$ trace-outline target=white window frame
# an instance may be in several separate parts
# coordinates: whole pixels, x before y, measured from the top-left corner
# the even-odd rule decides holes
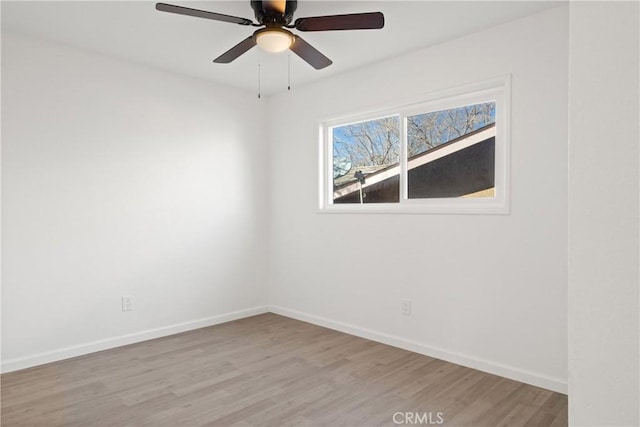
[[[510,144],[510,116],[511,78],[507,76],[434,93],[401,103],[396,107],[373,110],[368,112],[337,117],[319,121],[319,213],[412,213],[435,214],[510,214],[510,170],[509,166]],[[477,198],[439,198],[409,199],[407,185],[407,116],[410,116],[492,101],[496,103],[495,168],[495,197]],[[332,128],[390,116],[400,116],[400,195],[398,203],[333,204],[333,159]]]

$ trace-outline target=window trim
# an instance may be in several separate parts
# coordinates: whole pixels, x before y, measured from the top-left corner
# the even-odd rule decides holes
[[[511,75],[506,76],[428,94],[398,103],[394,107],[377,109],[325,119],[319,122],[319,213],[399,213],[422,214],[510,214],[510,125]],[[489,101],[496,101],[495,172],[495,196],[491,198],[439,198],[409,199],[407,185],[407,116],[409,116],[480,103]],[[333,190],[331,128],[390,116],[400,116],[400,198],[398,203],[341,204],[333,204]]]

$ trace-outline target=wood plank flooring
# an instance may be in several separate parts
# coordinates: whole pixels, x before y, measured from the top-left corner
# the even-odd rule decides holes
[[[249,318],[2,375],[1,426],[237,426],[373,426],[422,425],[471,426],[567,426],[567,396],[482,372],[273,314],[265,314]]]

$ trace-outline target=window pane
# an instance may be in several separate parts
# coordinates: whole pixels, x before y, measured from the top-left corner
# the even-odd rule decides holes
[[[416,198],[494,197],[495,163],[495,102],[488,102],[407,117],[408,182],[408,198]]]
[[[399,157],[400,145],[399,141],[400,123],[398,115],[374,120],[336,127],[332,128],[333,170],[333,203],[399,203]]]

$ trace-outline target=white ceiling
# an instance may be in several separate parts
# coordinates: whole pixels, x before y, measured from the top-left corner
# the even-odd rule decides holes
[[[2,29],[29,34],[145,65],[253,91],[257,91],[257,68],[260,63],[262,93],[266,95],[285,91],[287,86],[287,54],[266,54],[257,46],[230,64],[214,64],[212,60],[251,34],[255,28],[156,11],[152,1],[1,1]],[[315,70],[294,54],[290,55],[292,87],[306,83],[458,37],[559,5],[558,1],[469,1],[299,1],[294,18],[334,14],[380,11],[385,14],[385,29],[375,30],[297,33],[335,62],[324,70]],[[249,1],[204,1],[162,0],[169,3],[231,15],[255,19]]]

